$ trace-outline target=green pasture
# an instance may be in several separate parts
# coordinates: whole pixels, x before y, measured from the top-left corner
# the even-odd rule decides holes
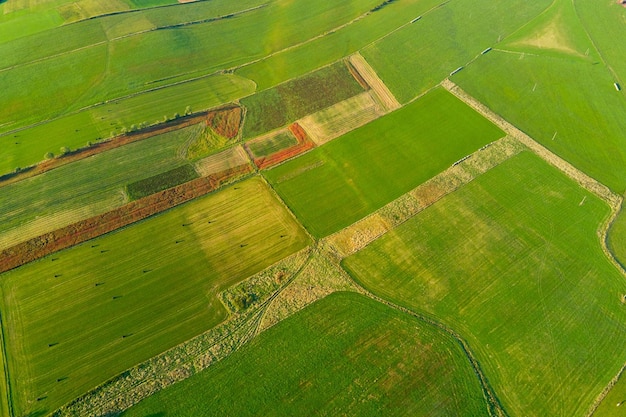
[[[531,153],[524,152],[484,174],[344,261],[344,265],[357,280],[376,294],[444,322],[467,340],[508,415],[541,416],[582,416],[596,397],[622,366],[626,352],[623,339],[626,329],[626,311],[619,297],[626,292],[626,280],[607,258],[601,249],[597,231],[610,213],[607,204]]]
[[[453,415],[466,416],[488,416],[487,409],[478,380],[462,350],[451,338],[412,317],[354,293],[335,293],[317,302],[268,330],[233,355],[188,379],[151,396],[124,413],[123,417],[142,416],[245,416],[346,415],[431,416]]]
[[[419,100],[401,109],[374,121],[298,158],[263,173],[288,205],[314,236],[321,237],[340,230],[402,195],[445,169],[458,160],[483,146],[503,136],[503,132],[445,90],[436,89]]]
[[[0,281],[2,294],[1,303],[14,405],[17,415],[51,411],[128,368],[217,325],[227,317],[227,312],[216,296],[218,292],[304,247],[308,242],[307,235],[279,203],[262,180],[255,178],[201,198],[126,228],[54,254],[2,275]]]
[[[246,119],[243,130],[243,138],[252,138],[285,125],[307,115],[323,109],[360,93],[364,90],[351,74],[343,61],[339,61],[331,65],[324,67],[300,78],[294,79],[270,89],[263,91],[241,100],[241,104],[247,108]]]
[[[537,55],[492,51],[452,78],[470,94],[539,142],[589,175],[621,194],[626,190],[626,100],[622,93],[615,90],[612,77],[602,65],[575,57],[569,58],[551,55]]]
[[[254,63],[244,66],[236,71],[237,74],[254,80],[260,90],[269,88],[287,80],[301,76],[320,67],[352,54],[374,41],[388,34],[438,4],[440,0],[404,0],[391,3],[376,12],[371,13],[349,25],[325,34],[321,37],[291,49],[285,50]]]
[[[0,160],[0,173],[12,172],[16,168],[29,166],[42,160],[45,153],[50,152],[58,154],[61,147],[75,149],[86,146],[88,142],[93,142],[120,134],[125,129],[130,130],[133,124],[138,125],[143,123],[152,124],[163,122],[166,117],[172,119],[176,113],[183,115],[188,105],[193,112],[212,108],[252,93],[255,85],[248,80],[232,74],[217,75],[141,94],[122,100],[109,103],[63,117],[41,125],[9,134],[0,135],[0,145],[11,151]]]
[[[540,13],[550,4],[551,0],[528,1],[518,0],[507,2],[495,2],[487,0],[464,2],[451,1],[427,14],[420,20],[363,49],[361,53],[372,66],[400,102],[405,103],[442,81],[454,70],[465,65],[484,50],[495,45],[498,41],[523,25],[534,16]]]
[[[198,125],[152,137],[101,153],[60,167],[39,175],[1,187],[2,201],[0,208],[0,216],[4,219],[0,226],[0,247],[5,247],[91,216],[105,212],[121,205],[126,201],[124,190],[127,185],[188,164],[181,154],[187,142],[201,133],[203,126]]]

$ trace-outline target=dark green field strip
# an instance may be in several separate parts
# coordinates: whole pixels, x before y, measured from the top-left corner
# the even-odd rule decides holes
[[[121,230],[42,259],[2,275],[2,308],[14,396],[13,401],[18,414],[55,409],[120,372],[216,325],[226,318],[227,312],[215,296],[218,292],[302,248],[309,242],[305,233],[273,196],[261,179],[255,178],[199,199]]]
[[[164,172],[188,164],[180,155],[180,149],[194,136],[201,132],[203,126],[192,126],[187,128],[156,136],[113,149],[60,167],[40,175],[0,188],[3,197],[0,209],[0,216],[4,219],[0,225],[0,244],[5,247],[8,242],[16,243],[120,206],[126,201],[122,191],[126,185],[137,180]]]
[[[417,216],[344,261],[346,268],[366,287],[381,296],[441,320],[467,340],[506,411],[511,415],[564,416],[583,415],[595,398],[623,364],[626,350],[622,340],[626,330],[626,311],[619,297],[626,292],[626,281],[605,256],[598,241],[597,230],[610,212],[606,204],[533,154],[525,152],[503,163],[425,210]]]
[[[626,189],[626,123],[626,98],[613,87],[613,79],[604,67],[576,58],[565,58],[545,55],[539,56],[528,55],[521,59],[520,55],[496,51],[492,51],[483,58],[455,76],[453,80],[468,93],[558,155],[621,195]]]
[[[342,229],[414,188],[480,147],[503,136],[503,132],[446,91],[442,89],[436,89],[421,99],[300,157],[264,173],[287,204],[314,236],[322,237]]]
[[[367,60],[401,103],[407,102],[441,81],[457,68],[465,65],[487,47],[494,46],[498,41],[522,26],[549,6],[552,0],[545,0],[529,2],[521,0],[494,3],[488,0],[472,1],[454,0],[426,15],[420,20],[363,49],[361,53]]]
[[[352,415],[431,416],[439,415],[478,416],[488,415],[481,388],[461,348],[449,337],[412,317],[353,293],[335,293],[271,328],[227,359],[188,379],[150,397],[124,413],[123,417],[157,415],[168,416],[244,416],[261,415],[284,416],[307,415]]]
[[[241,100],[241,102],[247,109],[246,121],[244,125],[244,138],[251,138],[281,127],[302,117],[308,115],[363,92],[363,89],[350,73],[345,63],[341,61],[311,73],[303,77],[289,81]]]
[[[183,165],[173,169],[144,179],[127,185],[126,189],[130,199],[135,200],[148,196],[160,191],[185,183],[199,177],[199,175],[191,165]]]

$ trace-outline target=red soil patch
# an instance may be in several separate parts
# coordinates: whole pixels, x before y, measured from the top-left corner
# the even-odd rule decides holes
[[[229,106],[224,108],[181,117],[158,125],[148,127],[141,130],[120,135],[105,141],[99,142],[89,147],[79,149],[59,157],[41,162],[33,166],[25,168],[20,173],[0,175],[0,186],[11,184],[46,172],[59,167],[91,156],[109,150],[134,142],[187,127],[198,123],[205,122],[219,134],[228,138],[232,138],[238,135],[242,112],[240,107]]]
[[[226,182],[232,179],[252,171],[251,167],[246,164],[219,172],[206,177],[202,177],[132,202],[114,210],[67,226],[31,239],[4,250],[0,252],[0,273],[10,270],[50,254],[70,247],[118,229],[213,191]]]
[[[300,154],[315,147],[314,143],[308,136],[302,127],[297,123],[293,123],[288,128],[297,140],[297,144],[291,147],[282,150],[268,156],[254,159],[255,165],[260,169],[264,169],[278,164],[284,161]]]

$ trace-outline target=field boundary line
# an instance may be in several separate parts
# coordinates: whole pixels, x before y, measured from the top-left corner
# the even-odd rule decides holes
[[[474,355],[468,343],[454,330],[443,323],[438,321],[434,318],[424,315],[410,309],[378,296],[368,290],[356,279],[351,274],[341,267],[340,267],[344,274],[346,274],[356,285],[364,295],[391,308],[409,315],[421,321],[438,329],[454,339],[459,345],[463,351],[480,383],[487,410],[490,416],[497,417],[507,417],[508,415],[504,409],[488,380],[483,372],[479,362]]]
[[[11,389],[11,383],[9,367],[8,360],[6,344],[5,329],[2,317],[2,313],[0,310],[0,347],[2,350],[1,354],[3,377],[5,381],[6,391],[6,396],[7,406],[9,413],[9,417],[14,417],[15,413],[13,405]],[[1,411],[1,404],[0,409]]]
[[[602,392],[598,395],[590,407],[588,411],[584,417],[592,417],[595,413],[608,394],[617,383],[626,369],[626,362],[618,372],[605,387]]]
[[[361,250],[384,235],[412,218],[444,197],[472,181],[476,178],[522,151],[525,147],[510,135],[488,144],[470,155],[464,157],[442,172],[365,217],[341,230],[330,235],[321,240],[335,260],[339,261]]]
[[[384,108],[389,111],[395,110],[401,107],[401,105],[393,94],[371,66],[359,52],[357,52],[348,58],[349,62],[369,86]]]
[[[606,186],[578,169],[571,164],[552,152],[519,129],[494,112],[447,78],[440,84],[446,89],[500,128],[523,144],[546,162],[558,169],[585,189],[607,203],[611,212],[597,232],[602,250],[613,265],[626,277],[626,271],[622,266],[608,246],[608,230],[620,212],[622,206],[623,198],[615,193]]]

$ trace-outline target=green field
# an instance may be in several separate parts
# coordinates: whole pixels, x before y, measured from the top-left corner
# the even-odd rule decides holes
[[[276,416],[331,415],[441,416],[445,415],[468,416],[488,416],[487,409],[478,380],[462,350],[451,338],[412,317],[354,293],[336,293],[312,305],[268,330],[232,356],[187,380],[156,394],[124,413],[123,417],[142,416],[248,416],[269,415]]]
[[[0,208],[0,214],[4,219],[0,227],[0,247],[7,246],[120,206],[127,200],[123,190],[129,184],[187,164],[189,162],[181,156],[185,144],[193,137],[199,134],[204,127],[197,125],[149,138],[101,153],[60,167],[39,175],[1,187],[3,202]]]
[[[350,73],[343,60],[299,78],[284,83],[241,100],[241,102],[247,109],[246,121],[244,125],[244,138],[252,138],[285,125],[307,115],[328,107],[338,102],[362,93],[363,89]]]
[[[374,13],[369,14],[350,24],[327,33],[323,36],[291,49],[285,50],[259,61],[238,69],[236,73],[255,81],[260,90],[267,89],[284,81],[301,76],[322,66],[329,64],[354,53],[376,40],[406,24],[413,18],[418,16],[440,3],[440,0],[404,0],[391,3]]]
[[[363,49],[361,53],[373,67],[401,103],[405,103],[442,81],[451,72],[457,68],[465,65],[483,50],[496,44],[499,38],[503,38],[517,29],[548,6],[552,0],[495,2],[486,0],[467,2],[451,1],[427,14],[420,20]]]
[[[345,267],[367,288],[380,295],[443,321],[468,341],[506,411],[511,415],[538,416],[564,416],[583,415],[592,402],[623,364],[626,350],[622,340],[626,330],[626,311],[619,297],[626,292],[626,281],[602,252],[596,232],[609,213],[607,205],[531,153],[524,152],[488,172],[454,193],[447,196],[412,219],[345,261]]]
[[[280,195],[312,234],[318,238],[333,233],[363,217],[410,190],[442,171],[461,158],[477,150],[482,146],[503,136],[501,131],[470,108],[443,89],[436,89],[418,101],[343,136],[294,160],[263,173]]]
[[[626,65],[612,52],[608,53],[612,61],[601,61],[614,32],[594,30],[592,39],[586,28],[603,26],[585,24],[577,12],[578,8],[570,2],[561,0],[556,2],[548,11],[498,46],[504,51],[492,51],[452,78],[469,93],[557,154],[620,194],[626,190],[626,125],[622,122],[626,117],[626,98],[622,92],[616,91],[613,83],[617,81],[615,67],[626,81]],[[608,24],[614,25],[618,15],[626,16],[624,9],[611,4],[599,7],[603,15],[618,11],[612,18],[606,17]],[[598,19],[590,14],[585,17],[591,21]],[[581,6],[584,11],[590,6]]]
[[[626,379],[623,373],[615,386],[611,390],[594,413],[592,417],[620,417],[624,415],[624,408],[626,405]]]
[[[622,210],[614,222],[609,230],[608,237],[608,241],[609,247],[623,267],[626,269],[626,212],[623,207]]]
[[[18,416],[41,411],[50,412],[118,373],[214,326],[226,318],[227,312],[215,296],[218,292],[302,248],[309,242],[307,236],[272,195],[263,181],[255,178],[202,198],[122,230],[47,257],[4,274],[1,283],[3,317],[14,406]]]

